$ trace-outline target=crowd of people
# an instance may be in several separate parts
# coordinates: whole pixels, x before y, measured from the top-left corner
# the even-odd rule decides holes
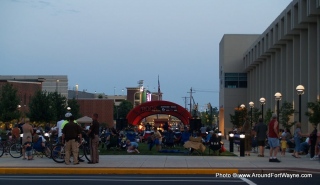
[[[265,148],[269,149],[269,162],[281,162],[277,157],[279,152],[282,157],[286,157],[286,152],[289,151],[293,157],[297,158],[301,158],[301,155],[308,155],[310,158],[310,160],[315,160],[319,158],[320,152],[320,132],[317,131],[317,127],[313,124],[313,131],[310,133],[304,133],[301,129],[301,123],[296,123],[295,126],[294,132],[292,135],[289,128],[279,129],[279,124],[277,120],[277,116],[274,112],[271,121],[266,125],[260,117],[258,123],[252,128],[248,127],[248,123],[245,123],[239,131],[236,128],[234,131],[235,134],[245,133],[245,155],[250,157],[250,152],[256,147],[258,147],[258,157],[265,157]]]
[[[72,114],[68,112],[62,120],[58,121],[56,125],[52,127],[47,123],[44,128],[31,125],[28,118],[23,119],[20,124],[15,124],[12,129],[8,129],[8,134],[9,138],[20,142],[20,134],[23,133],[22,142],[22,158],[25,160],[33,160],[32,149],[40,136],[40,146],[44,147],[46,142],[50,141],[55,143],[60,142],[64,144],[66,150],[65,163],[69,166],[71,154],[73,155],[73,164],[77,164],[84,161],[78,157],[79,149],[79,142],[82,142],[82,138],[87,138],[90,143],[91,160],[87,163],[92,164],[99,163],[99,153],[98,149],[100,144],[104,146],[108,149],[121,149],[125,150],[129,153],[139,153],[139,142],[146,142],[150,151],[155,147],[155,151],[161,151],[163,146],[172,147],[176,145],[183,145],[191,136],[196,137],[201,137],[203,144],[209,146],[217,136],[214,131],[203,126],[197,130],[189,131],[188,127],[181,123],[173,130],[168,123],[163,124],[163,128],[154,127],[149,123],[144,124],[144,129],[140,130],[134,128],[130,129],[117,130],[114,128],[102,128],[98,121],[98,114],[94,114],[92,118],[93,120],[88,129],[82,128],[76,122]],[[265,149],[269,148],[269,162],[281,162],[277,157],[279,152],[282,157],[286,156],[286,152],[293,150],[292,156],[296,158],[301,158],[301,155],[309,155],[311,160],[317,160],[320,154],[320,132],[318,132],[316,125],[310,134],[303,133],[301,129],[301,123],[296,124],[292,135],[289,128],[279,130],[279,124],[277,120],[277,115],[273,113],[272,120],[267,124],[264,123],[261,117],[252,129],[250,124],[246,122],[239,131],[245,134],[245,155],[248,157],[254,148],[258,147],[258,157],[264,157]],[[51,138],[43,137],[44,133],[49,133]],[[236,129],[234,133],[238,133]]]
[[[73,164],[79,164],[79,162],[83,162],[85,161],[79,158],[79,146],[82,141],[82,137],[85,136],[88,140],[90,148],[91,158],[88,163],[91,164],[99,163],[99,153],[98,151],[100,131],[100,125],[98,121],[98,114],[93,114],[92,121],[87,131],[79,125],[75,120],[71,113],[66,113],[64,118],[57,122],[57,124],[52,127],[47,123],[44,128],[40,126],[30,125],[30,118],[24,118],[18,123],[13,126],[13,128],[6,128],[7,134],[6,134],[8,139],[16,142],[21,142],[22,152],[22,160],[34,160],[33,154],[34,154],[33,150],[39,150],[44,149],[47,142],[51,142],[53,144],[61,143],[65,145],[65,164],[70,165],[70,155],[73,154]],[[20,140],[20,133],[22,136],[21,141]]]

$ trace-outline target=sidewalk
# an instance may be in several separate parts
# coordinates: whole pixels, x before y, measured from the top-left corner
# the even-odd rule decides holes
[[[240,157],[236,147],[234,147],[236,156],[198,156],[194,155],[190,156],[162,156],[134,154],[132,155],[101,155],[99,163],[95,164],[87,164],[87,162],[82,162],[78,165],[66,165],[63,163],[55,163],[52,159],[46,158],[35,157],[35,160],[30,161],[19,158],[13,158],[9,155],[3,155],[0,159],[0,174],[205,174],[226,173],[230,174],[235,173],[253,173],[285,172],[292,173],[296,172],[303,173],[320,173],[320,165],[319,161],[311,161],[305,155],[298,159],[291,156],[291,153],[287,153],[285,157],[278,157],[281,161],[280,163],[268,162],[269,150],[265,150],[265,157],[257,157],[257,153],[252,153],[251,156]],[[225,140],[224,142],[227,150],[229,149],[229,141]]]

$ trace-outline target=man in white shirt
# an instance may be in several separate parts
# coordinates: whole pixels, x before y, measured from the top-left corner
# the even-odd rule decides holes
[[[62,119],[61,120],[57,122],[57,129],[59,141],[61,141],[62,133],[62,131],[65,121],[66,120]],[[72,114],[68,112],[68,113],[65,114],[65,117],[67,121],[69,117],[73,115]]]

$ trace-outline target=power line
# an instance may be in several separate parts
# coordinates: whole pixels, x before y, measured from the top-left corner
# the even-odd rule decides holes
[[[212,90],[208,90],[202,89],[204,90],[194,89],[194,92],[202,92],[215,93],[219,93],[219,91]]]

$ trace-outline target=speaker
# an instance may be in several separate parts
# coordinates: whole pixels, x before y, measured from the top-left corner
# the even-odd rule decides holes
[[[128,123],[127,119],[117,119],[116,122],[116,129],[118,130],[122,130],[126,128],[127,126],[128,128]]]
[[[201,126],[201,119],[189,119],[190,127],[190,129],[191,131],[196,130],[200,130]]]

